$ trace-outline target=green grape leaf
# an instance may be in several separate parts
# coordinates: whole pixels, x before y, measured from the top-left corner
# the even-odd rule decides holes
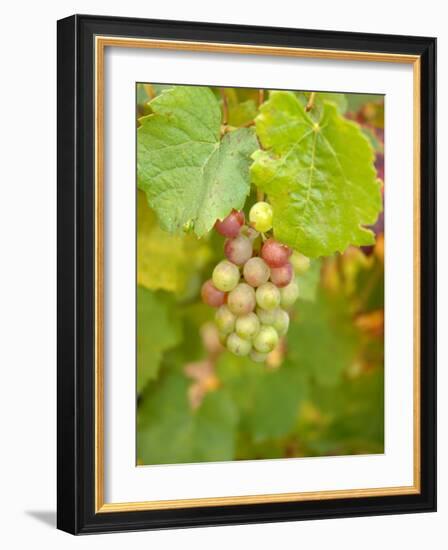
[[[162,229],[176,234],[186,229],[193,229],[197,236],[201,237],[211,229],[217,219],[223,219],[233,208],[241,209],[250,190],[249,168],[251,155],[258,146],[253,128],[243,128],[227,133],[221,138],[221,109],[218,101],[209,87],[177,86],[164,91],[149,103],[153,113],[139,120],[141,125],[138,129],[137,152],[138,185],[147,195],[149,204],[156,212]]]
[[[153,210],[149,206],[144,193],[138,190],[137,207],[137,283],[149,289],[155,290],[159,289],[177,293],[181,296],[188,293],[192,286],[192,293],[196,294],[201,282],[198,272],[206,265],[212,254],[207,240],[198,240],[193,234],[172,235],[160,228]]]
[[[373,149],[357,124],[344,118],[332,102],[324,102],[321,119],[317,122],[307,113],[295,94],[291,92],[272,91],[269,100],[263,104],[256,119],[256,131],[264,150],[258,150],[253,155],[254,162],[251,168],[252,178],[257,187],[267,193],[273,208],[273,229],[277,239],[310,257],[326,256],[345,249],[350,245],[368,245],[374,243],[374,233],[362,226],[374,224],[381,209],[380,187],[376,178]]]
[[[217,374],[224,390],[228,392],[238,407],[242,432],[250,434],[253,441],[257,443],[272,438],[276,438],[286,435],[292,428],[297,418],[300,404],[306,394],[307,387],[305,378],[299,369],[293,365],[284,363],[278,370],[268,370],[264,364],[255,363],[249,359],[236,357],[227,351],[221,355],[217,365]]]
[[[299,300],[291,317],[291,322],[288,333],[288,360],[295,364],[312,379],[317,380],[320,384],[330,386],[336,384],[345,370],[349,368],[356,358],[359,347],[360,337],[354,326],[348,302],[344,296],[337,295],[333,296],[320,288],[314,303]]]
[[[234,459],[235,443],[235,429],[237,422],[237,412],[233,403],[224,393],[218,390],[207,394],[199,408],[193,411],[188,402],[187,394],[189,383],[186,377],[179,374],[166,374],[155,384],[149,386],[142,396],[138,409],[137,430],[137,455],[142,464],[167,464],[230,460]]]
[[[149,381],[156,378],[161,364],[163,353],[179,344],[182,340],[181,325],[175,313],[174,300],[171,295],[159,292],[152,292],[138,285],[137,290],[137,392],[140,394]]]

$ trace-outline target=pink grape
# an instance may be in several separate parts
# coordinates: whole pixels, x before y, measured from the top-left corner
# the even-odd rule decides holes
[[[245,217],[242,211],[231,210],[233,211],[225,218],[222,221],[218,220],[216,221],[215,226],[216,231],[225,237],[231,238],[235,237],[239,234],[240,230],[243,225],[245,221]]]
[[[261,250],[261,256],[265,261],[271,268],[275,268],[280,267],[286,263],[291,255],[292,251],[289,247],[280,243],[271,237],[270,239],[266,240]]]
[[[212,307],[219,307],[223,305],[226,301],[227,296],[225,292],[218,290],[214,285],[211,279],[209,279],[202,285],[201,292],[201,296],[204,303]]]
[[[245,264],[243,270],[244,279],[245,279],[247,283],[254,287],[257,287],[265,283],[269,280],[270,274],[270,269],[263,259],[258,257],[253,257],[248,260]]]
[[[229,261],[237,265],[242,265],[248,261],[251,258],[253,250],[251,241],[247,236],[240,235],[232,239],[228,239],[225,244],[224,250],[225,254]]]
[[[270,277],[271,281],[278,287],[284,287],[288,285],[291,281],[293,277],[294,273],[293,267],[290,262],[286,262],[285,264],[280,267],[275,268],[271,268],[271,272]]]
[[[255,292],[253,288],[245,283],[240,283],[229,293],[227,303],[230,310],[234,315],[243,315],[251,312],[254,308],[256,303]]]

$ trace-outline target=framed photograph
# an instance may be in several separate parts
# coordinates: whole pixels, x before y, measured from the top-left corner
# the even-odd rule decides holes
[[[72,534],[435,511],[436,505],[436,380],[435,111],[436,39],[428,38],[75,15],[58,22],[58,527]]]

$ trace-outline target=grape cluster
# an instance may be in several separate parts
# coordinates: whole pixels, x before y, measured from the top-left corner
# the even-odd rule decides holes
[[[216,308],[215,321],[220,334],[221,342],[233,353],[238,356],[250,356],[255,362],[264,362],[267,356],[277,345],[280,338],[286,334],[289,326],[289,316],[287,311],[294,303],[298,296],[298,287],[294,277],[294,270],[290,258],[293,250],[270,237],[262,241],[259,233],[265,233],[272,228],[272,209],[269,203],[259,201],[251,209],[249,215],[250,225],[245,225],[245,217],[243,212],[232,211],[224,220],[215,222],[216,231],[227,238],[224,248],[226,258],[217,264],[212,273],[212,278],[203,284],[201,293],[204,303]],[[300,262],[296,262],[301,270]]]

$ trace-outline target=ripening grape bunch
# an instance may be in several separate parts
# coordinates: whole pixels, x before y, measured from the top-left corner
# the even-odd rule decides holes
[[[201,293],[203,301],[210,306],[216,308],[215,321],[220,334],[221,342],[236,356],[248,356],[256,362],[264,362],[267,356],[277,345],[281,337],[287,333],[289,325],[289,317],[288,310],[298,298],[299,291],[291,259],[295,261],[296,271],[306,271],[309,262],[308,258],[296,253],[292,257],[292,249],[264,234],[272,229],[272,206],[268,203],[261,201],[253,205],[249,214],[249,224],[246,226],[244,213],[240,211],[232,211],[224,220],[215,222],[215,230],[226,238],[224,249],[225,258],[216,265],[212,274],[212,278],[203,284]]]

